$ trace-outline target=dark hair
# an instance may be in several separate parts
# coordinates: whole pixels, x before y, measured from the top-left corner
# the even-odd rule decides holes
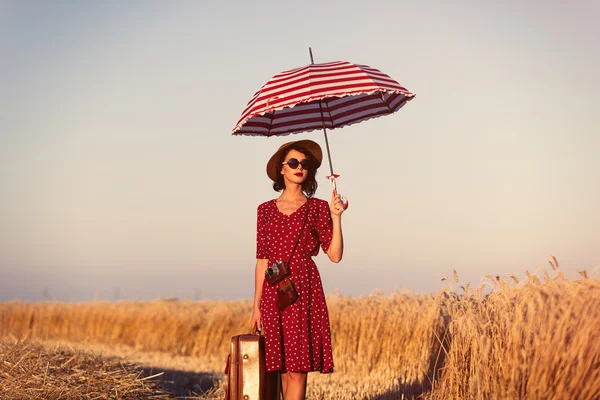
[[[283,176],[280,172],[286,157],[291,150],[295,150],[305,155],[310,162],[312,166],[308,171],[306,180],[302,184],[302,190],[307,197],[309,198],[313,197],[317,189],[318,184],[315,178],[317,171],[316,165],[318,164],[317,161],[311,153],[305,148],[301,146],[293,145],[282,153],[277,165],[278,170],[277,171],[276,179],[273,184],[273,189],[278,192],[285,189],[285,182]]]

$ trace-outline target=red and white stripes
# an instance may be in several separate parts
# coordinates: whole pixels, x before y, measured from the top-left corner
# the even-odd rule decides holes
[[[232,133],[244,135],[257,135],[268,136],[304,132],[324,127],[331,129],[348,125],[367,119],[395,112],[415,95],[378,70],[364,65],[358,65],[342,61],[321,64],[314,64],[280,73],[272,78],[252,97]]]

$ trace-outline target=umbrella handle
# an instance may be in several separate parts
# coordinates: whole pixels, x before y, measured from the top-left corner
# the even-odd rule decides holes
[[[326,177],[331,180],[332,184],[333,195],[337,195],[338,193],[335,179],[341,175],[337,174],[333,174],[329,176]],[[347,209],[349,205],[349,201],[342,195],[340,195],[340,199],[342,202],[345,211]]]

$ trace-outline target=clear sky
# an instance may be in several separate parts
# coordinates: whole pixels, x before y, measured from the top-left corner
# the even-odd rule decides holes
[[[337,290],[349,295],[367,295],[376,289],[436,292],[446,284],[439,279],[456,269],[463,283],[478,284],[484,273],[522,276],[544,265],[555,254],[568,276],[583,268],[597,275],[600,262],[600,118],[598,96],[600,89],[600,7],[598,1],[353,1],[128,1],[0,1],[0,301],[17,298],[32,301],[48,298],[71,300],[176,297],[185,298],[250,298],[253,294],[256,206],[276,196],[264,171],[267,159],[285,141],[308,138],[325,145],[321,132],[272,138],[234,137],[229,134],[249,99],[273,74],[309,63],[308,46],[312,46],[316,62],[344,60],[379,68],[418,96],[395,114],[330,132],[334,169],[341,174],[338,187],[352,202],[343,219],[345,254],[341,264],[331,264],[322,253],[317,259],[327,293]],[[330,199],[330,186],[321,169],[317,197]]]

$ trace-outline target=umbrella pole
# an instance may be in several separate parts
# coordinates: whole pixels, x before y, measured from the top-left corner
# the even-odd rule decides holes
[[[334,175],[331,158],[329,145],[328,140],[328,138],[325,126],[323,121],[323,130],[325,139],[326,147],[328,158],[329,165],[330,169],[330,175],[334,176]],[[319,105],[321,110],[322,119],[323,117],[323,115],[321,107],[321,103],[319,101]]]
[[[331,175],[327,177],[332,183],[332,187],[334,195],[338,194],[336,182],[336,178],[340,176],[335,174],[334,175],[332,164],[329,147],[328,139],[325,126],[323,126],[323,130],[325,138],[326,146],[328,157],[329,164]],[[343,205],[344,209],[348,208],[349,204],[348,200],[344,196],[340,196],[340,199]],[[321,107],[320,101],[319,103],[320,107]]]
[[[334,175],[331,158],[330,151],[326,129],[325,124],[323,112],[321,101],[319,101],[320,115],[321,113],[322,123],[322,127],[324,134],[325,140],[328,159],[330,170],[330,175],[334,177]],[[314,61],[311,47],[309,47],[309,53],[311,61],[311,64],[314,64]]]
[[[334,195],[338,195],[336,183],[335,179],[340,176],[334,174],[333,169],[330,151],[327,133],[326,130],[323,112],[321,101],[319,101],[319,105],[322,122],[322,127],[325,139],[327,153],[330,170],[330,174],[327,178],[331,180],[332,184],[332,187]],[[340,197],[345,210],[347,209],[349,204],[348,200],[343,196]],[[309,52],[311,60],[311,64],[314,64],[314,61],[311,47],[309,47]]]

